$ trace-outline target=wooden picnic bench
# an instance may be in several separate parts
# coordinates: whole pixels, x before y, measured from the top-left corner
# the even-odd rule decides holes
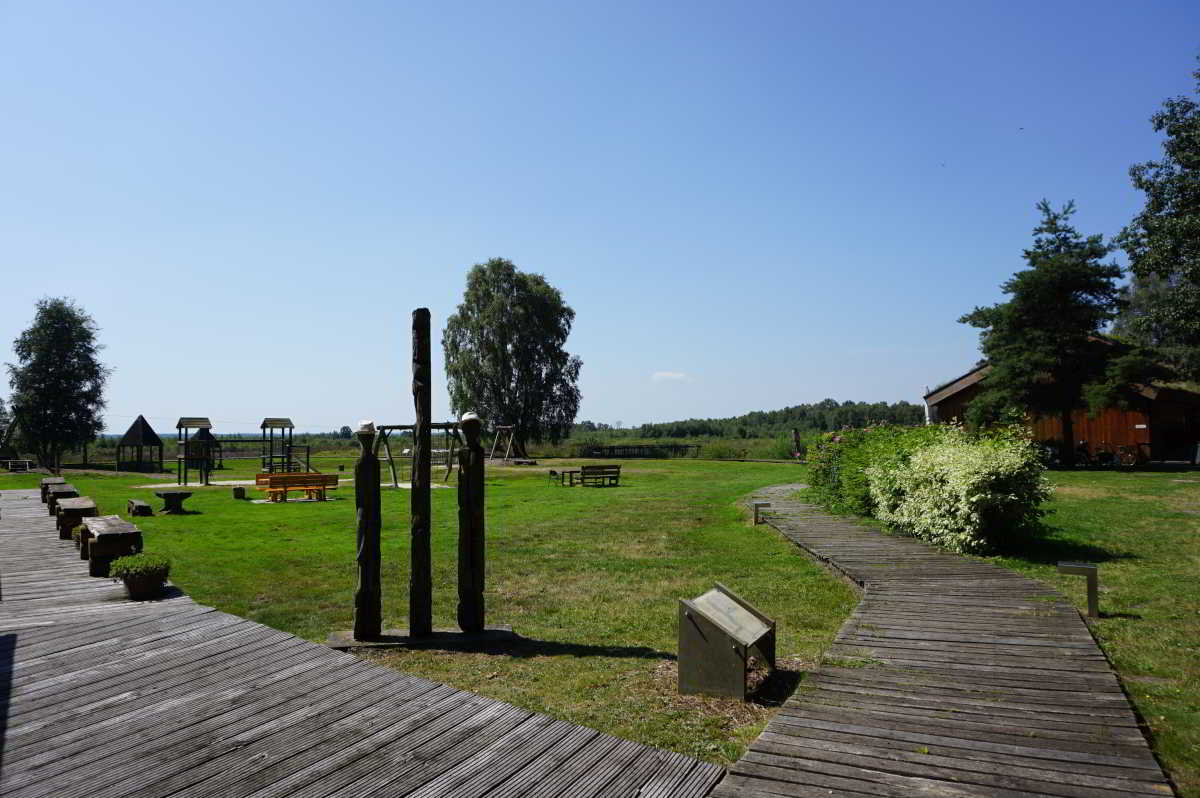
[[[337,489],[339,479],[336,474],[306,473],[289,473],[273,474],[265,473],[256,475],[256,487],[267,492],[268,500],[275,502],[286,502],[288,491],[304,491],[307,498],[323,501],[326,499],[326,491]]]
[[[619,486],[621,465],[585,465],[580,468],[579,480],[581,485],[606,486]]]

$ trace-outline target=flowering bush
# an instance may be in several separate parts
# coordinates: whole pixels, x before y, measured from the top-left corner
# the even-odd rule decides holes
[[[809,481],[825,505],[838,512],[873,515],[875,500],[870,489],[867,470],[872,467],[895,467],[904,464],[914,452],[939,440],[953,428],[942,425],[912,427],[882,425],[858,429],[848,429],[825,434],[808,451]]]
[[[1036,529],[1042,512],[1038,507],[1051,493],[1038,452],[1020,429],[1004,428],[973,436],[949,426],[938,441],[912,452],[904,462],[880,463],[866,468],[875,517],[893,527],[959,553],[980,553]]]

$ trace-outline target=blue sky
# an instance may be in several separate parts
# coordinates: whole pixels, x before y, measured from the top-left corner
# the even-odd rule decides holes
[[[1001,300],[998,285],[1021,266],[1041,198],[1077,201],[1079,230],[1115,234],[1141,206],[1126,170],[1160,151],[1148,119],[1166,97],[1192,93],[1200,9],[1196,2],[1098,3],[302,3],[0,2],[0,361],[13,362],[9,344],[30,321],[38,297],[71,296],[96,318],[112,375],[108,392],[110,430],[122,431],[139,412],[165,430],[181,415],[209,415],[220,433],[252,429],[263,416],[288,415],[303,429],[323,430],[369,418],[391,423],[410,422],[409,311],[427,305],[435,328],[435,415],[448,414],[438,340],[473,264],[498,256],[546,276],[578,314],[568,348],[583,358],[581,419],[623,423],[730,415],[824,399],[919,401],[923,388],[965,371],[978,357],[976,331],[954,321],[973,306]]]

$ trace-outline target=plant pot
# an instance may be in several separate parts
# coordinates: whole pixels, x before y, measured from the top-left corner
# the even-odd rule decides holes
[[[143,574],[138,576],[124,577],[123,581],[131,600],[146,600],[156,598],[161,595],[164,583],[163,577],[155,574]]]

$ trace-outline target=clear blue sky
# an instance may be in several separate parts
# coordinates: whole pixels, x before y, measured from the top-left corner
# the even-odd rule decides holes
[[[954,321],[966,310],[1001,299],[998,285],[1021,266],[1040,198],[1078,201],[1081,232],[1115,234],[1141,205],[1126,169],[1160,152],[1148,119],[1166,97],[1190,93],[1200,38],[1200,3],[964,3],[597,3],[9,2],[0,1],[0,358],[12,363],[10,347],[41,296],[72,296],[97,320],[110,366],[108,428],[121,432],[139,412],[165,430],[181,415],[209,415],[221,432],[253,429],[264,415],[289,415],[304,429],[326,430],[363,419],[410,422],[409,311],[428,305],[435,325],[435,415],[448,413],[438,342],[442,324],[461,299],[467,268],[496,255],[547,277],[578,313],[568,348],[583,357],[581,418],[611,423],[729,415],[823,399],[919,401],[923,388],[967,370],[978,357],[976,331]]]

